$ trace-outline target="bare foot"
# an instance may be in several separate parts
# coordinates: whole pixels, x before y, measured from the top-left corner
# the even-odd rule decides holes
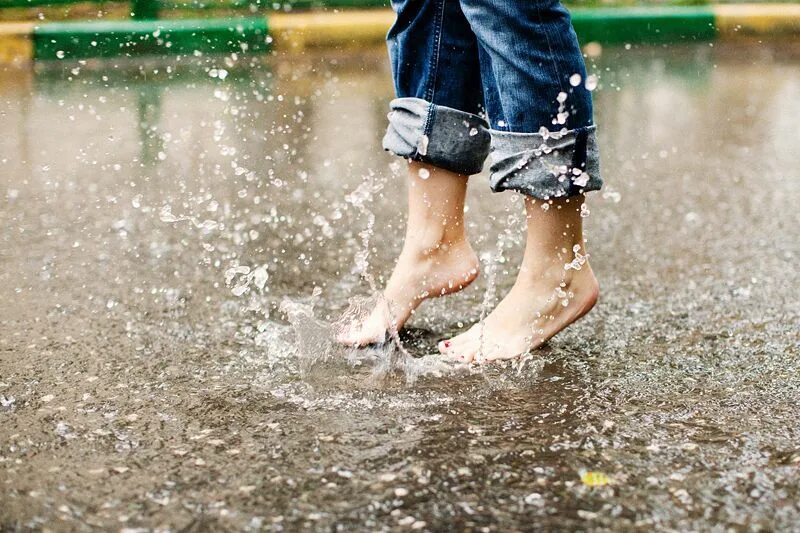
[[[487,317],[464,333],[453,338],[439,343],[439,349],[443,354],[468,363],[485,363],[516,358],[542,345],[548,340],[587,313],[596,303],[599,292],[598,283],[587,262],[579,271],[567,270],[561,275],[547,275],[534,281],[527,277],[520,277],[507,295]]]
[[[383,297],[365,319],[352,323],[345,322],[336,336],[338,342],[352,346],[362,346],[387,341],[387,333],[400,330],[424,299],[455,293],[470,284],[478,275],[479,261],[467,240],[464,225],[464,203],[468,177],[425,164],[413,162],[408,166],[408,219],[404,246],[394,270],[383,293]]]
[[[387,341],[387,332],[400,330],[419,305],[426,299],[445,295],[460,291],[467,286],[477,277],[479,270],[479,260],[469,244],[465,241],[439,245],[432,249],[416,251],[407,246],[401,254],[394,271],[388,282],[382,298],[363,322],[350,324],[337,337],[338,342],[352,346],[362,346]]]
[[[559,332],[586,314],[597,302],[599,286],[588,262],[582,230],[582,219],[585,211],[583,196],[543,201],[526,197],[527,229],[526,246],[517,280],[508,294],[486,318],[463,334],[438,344],[442,353],[467,362],[489,362],[516,358],[540,346]]]

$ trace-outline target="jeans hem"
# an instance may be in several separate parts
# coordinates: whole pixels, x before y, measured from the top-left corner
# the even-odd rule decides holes
[[[603,183],[600,176],[599,155],[596,139],[596,126],[592,126],[559,132],[522,133],[491,130],[492,142],[490,177],[490,187],[495,192],[514,190],[532,197],[544,200],[574,196],[601,189]]]
[[[431,103],[421,98],[396,98],[390,102],[389,125],[383,140],[384,149],[405,158],[426,163],[461,174],[470,175],[479,173],[488,154],[491,141],[488,123],[478,115]]]

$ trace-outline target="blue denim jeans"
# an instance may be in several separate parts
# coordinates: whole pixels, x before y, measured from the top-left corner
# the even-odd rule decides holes
[[[382,146],[400,156],[467,175],[481,172],[485,158],[491,153],[490,184],[493,191],[515,190],[540,199],[573,196],[602,187],[592,111],[591,93],[586,87],[586,69],[568,11],[556,0],[392,0],[397,17],[387,36],[396,96],[390,105],[389,126]]]

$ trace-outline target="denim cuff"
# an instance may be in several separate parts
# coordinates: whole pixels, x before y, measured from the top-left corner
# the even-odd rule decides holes
[[[419,98],[400,98],[390,101],[389,125],[383,140],[384,149],[402,157],[431,164],[457,173],[469,175],[479,173],[489,152],[491,140],[488,123],[479,116],[452,108],[431,103]]]
[[[602,185],[599,169],[599,156],[594,125],[589,127],[560,132],[522,133],[492,130],[492,164],[490,168],[490,185],[493,191],[514,190],[539,199],[573,196],[600,189]]]

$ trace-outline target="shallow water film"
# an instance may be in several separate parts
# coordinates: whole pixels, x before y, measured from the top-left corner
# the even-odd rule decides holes
[[[473,177],[468,203],[468,231],[484,265],[477,283],[458,295],[424,303],[401,338],[403,349],[345,350],[331,342],[331,325],[355,296],[367,299],[390,271],[402,241],[405,197],[404,166],[380,149],[392,87],[383,50],[250,59],[201,59],[196,65],[85,63],[0,74],[0,529],[253,530],[689,530],[797,530],[800,522],[800,282],[798,278],[800,55],[780,45],[692,46],[594,50],[588,66],[597,77],[595,96],[606,188],[589,199],[588,249],[601,284],[601,301],[593,312],[522,363],[485,369],[454,366],[435,355],[437,341],[475,323],[512,283],[524,244],[524,206],[513,193],[491,194],[485,174]]]

